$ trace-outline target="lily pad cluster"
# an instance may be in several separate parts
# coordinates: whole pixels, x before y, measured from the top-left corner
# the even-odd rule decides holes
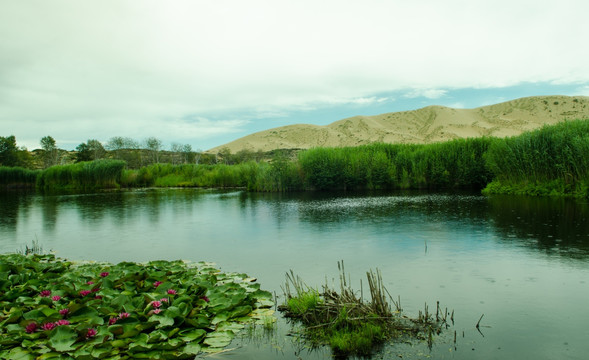
[[[272,294],[264,290],[245,274],[222,273],[209,263],[189,263],[181,261],[154,261],[143,264],[124,262],[115,265],[106,263],[75,263],[49,255],[36,255],[0,254],[0,358],[21,359],[97,359],[122,359],[131,358],[162,359],[193,358],[201,352],[214,352],[222,350],[247,323],[265,323],[273,319]]]

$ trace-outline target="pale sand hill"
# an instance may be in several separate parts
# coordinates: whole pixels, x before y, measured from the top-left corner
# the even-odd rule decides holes
[[[277,149],[304,149],[321,146],[328,147],[353,146],[377,142],[392,143],[428,143],[460,138],[487,136],[503,137],[517,135],[525,131],[536,129],[546,124],[554,124],[560,121],[578,119],[589,119],[589,96],[542,96],[523,98],[498,104],[471,109],[457,109],[440,106],[429,106],[418,110],[390,113],[372,116],[357,116],[337,121],[326,126],[300,124],[280,127],[251,134],[208,151],[215,152],[226,147],[233,153],[243,150],[266,151]]]

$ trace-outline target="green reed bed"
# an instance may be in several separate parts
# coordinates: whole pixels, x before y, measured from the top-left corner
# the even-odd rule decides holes
[[[589,120],[564,121],[552,126],[546,126],[540,129],[517,136],[494,141],[489,149],[487,156],[488,167],[494,173],[494,179],[483,192],[488,194],[495,193],[534,195],[550,195],[584,197],[589,197]]]
[[[0,187],[9,188],[32,188],[35,186],[37,177],[40,172],[39,170],[33,170],[27,169],[20,167],[8,167],[0,166]]]
[[[463,139],[426,145],[404,144],[375,144],[356,147],[334,148],[314,148],[300,153],[298,158],[307,187],[320,190],[355,189],[429,189],[482,188],[490,179],[490,174],[485,165],[484,155],[492,140],[488,138],[477,138],[475,139]]]
[[[0,258],[0,358],[5,359],[192,359],[200,353],[221,352],[248,323],[268,324],[273,319],[272,296],[244,274],[222,273],[207,263],[188,263],[181,261],[153,261],[143,264],[124,262],[118,264],[100,263],[76,263],[50,255],[2,254]]]
[[[213,165],[206,165],[186,164],[182,165],[160,164],[155,164],[135,170],[125,170],[122,177],[122,185],[128,187],[147,187],[151,186],[162,187],[204,187],[227,188],[244,188],[251,191],[278,191],[301,190],[302,182],[299,172],[297,163],[283,160],[268,162],[257,162],[251,161],[234,165],[221,164]]]
[[[45,191],[84,191],[97,189],[114,188],[120,187],[120,182],[122,173],[126,162],[118,160],[95,160],[97,161],[83,162],[67,165],[59,165],[50,167],[38,174],[36,188]]]

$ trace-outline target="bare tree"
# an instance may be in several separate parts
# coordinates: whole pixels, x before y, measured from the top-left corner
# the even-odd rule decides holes
[[[160,152],[162,148],[162,141],[154,137],[150,137],[145,140],[145,145],[151,155],[153,164],[154,163],[159,163],[159,158]]]

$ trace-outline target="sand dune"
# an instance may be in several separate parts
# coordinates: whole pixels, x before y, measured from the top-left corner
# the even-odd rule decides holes
[[[523,98],[493,105],[470,109],[458,109],[439,106],[432,106],[410,111],[388,113],[372,116],[357,116],[337,121],[325,126],[301,124],[279,127],[251,134],[210,150],[216,152],[226,147],[233,153],[243,150],[266,151],[277,149],[304,149],[321,146],[333,147],[362,145],[375,142],[396,143],[428,143],[460,138],[487,136],[503,137],[517,135],[525,131],[536,129],[546,124],[554,124],[560,121],[578,119],[589,119],[589,96],[540,96]]]

